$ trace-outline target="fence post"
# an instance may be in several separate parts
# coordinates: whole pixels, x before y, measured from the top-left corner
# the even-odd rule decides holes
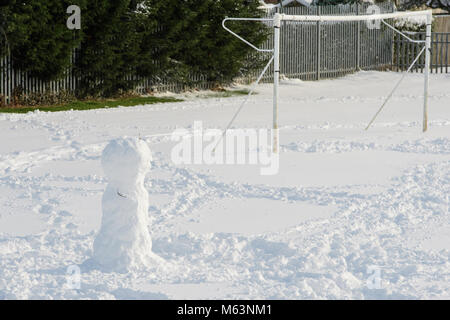
[[[448,73],[449,59],[450,61],[448,54],[450,45],[449,38],[449,33],[447,33],[446,36],[446,42],[447,46],[446,44],[445,59],[446,69],[446,73]]]
[[[274,88],[273,99],[273,153],[279,153],[278,147],[279,143],[278,112],[279,89],[280,69],[280,37],[281,31],[280,29],[282,25],[281,15],[277,12],[274,17],[274,83],[273,90]]]
[[[321,54],[321,26],[320,21],[317,21],[316,26],[317,24],[317,34],[316,43],[317,51],[316,49],[317,55],[316,75],[316,80],[320,80],[320,72],[321,64],[320,66]],[[322,14],[321,13],[320,6],[318,6],[318,15]]]
[[[359,21],[357,21],[357,49],[356,56],[356,71],[360,70],[360,64],[361,46],[361,22]],[[358,2],[356,5],[356,15],[359,15],[360,8],[360,4]]]
[[[425,72],[424,95],[424,104],[423,127],[423,132],[426,132],[428,128],[428,98],[429,84],[430,64],[431,60],[432,28],[432,15],[431,10],[427,17],[426,33],[425,52]]]

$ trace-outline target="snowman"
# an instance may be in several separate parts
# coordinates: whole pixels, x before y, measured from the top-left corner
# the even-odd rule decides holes
[[[110,142],[103,151],[101,162],[105,175],[109,181],[102,199],[102,218],[100,230],[94,242],[93,259],[99,266],[110,271],[125,272],[151,267],[162,260],[152,252],[152,243],[148,228],[149,224],[148,211],[149,201],[147,192],[144,186],[144,179],[151,167],[152,158],[150,149],[144,141],[136,138],[121,138]]]

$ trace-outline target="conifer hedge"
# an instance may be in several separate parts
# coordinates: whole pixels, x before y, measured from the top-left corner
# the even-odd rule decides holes
[[[63,76],[69,66],[74,49],[77,48],[76,60],[73,68],[80,81],[78,95],[82,97],[108,97],[133,88],[137,82],[126,75],[135,75],[151,77],[168,77],[181,82],[188,82],[187,75],[193,73],[202,74],[209,81],[221,83],[239,75],[245,66],[247,58],[252,49],[235,38],[222,29],[221,22],[226,16],[239,17],[259,17],[263,14],[258,8],[259,4],[257,0],[101,0],[21,0],[0,1],[0,37],[7,39],[13,59],[14,67],[27,72],[32,76],[44,80],[53,80]],[[261,23],[230,23],[234,29],[255,44],[259,45],[266,39],[267,30]],[[69,16],[66,12],[68,5],[78,5],[81,9],[81,30],[69,30],[66,25],[66,21]],[[6,54],[6,45],[0,45],[0,55]]]

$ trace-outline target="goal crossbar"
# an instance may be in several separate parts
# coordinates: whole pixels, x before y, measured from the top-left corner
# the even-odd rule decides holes
[[[429,80],[431,57],[431,36],[432,10],[424,10],[422,11],[416,11],[385,13],[366,15],[342,16],[335,16],[327,15],[323,16],[313,15],[291,15],[276,13],[273,18],[225,18],[222,23],[224,29],[254,49],[260,52],[269,52],[273,53],[272,59],[274,66],[273,107],[273,152],[278,153],[279,134],[278,119],[279,82],[280,78],[280,48],[282,21],[315,22],[327,22],[332,21],[336,22],[357,21],[367,21],[380,20],[387,26],[413,43],[425,43],[422,50],[391,92],[380,109],[370,123],[368,127],[371,125],[406,75],[417,61],[421,54],[425,51],[424,82],[423,130],[424,133],[428,128],[428,98]],[[225,26],[227,21],[242,21],[265,22],[272,22],[274,33],[274,45],[273,49],[264,49],[258,48]],[[384,21],[388,19],[411,17],[416,17],[421,16],[426,17],[426,36],[425,40],[414,40]],[[232,123],[243,106],[242,104],[227,128],[231,126]],[[267,65],[257,82],[257,84],[267,69]]]
[[[279,19],[282,21],[306,21],[315,22],[338,21],[359,21],[382,20],[405,17],[418,16],[425,16],[433,14],[431,10],[424,10],[422,11],[416,11],[400,12],[386,13],[367,15],[344,16],[310,15],[295,15],[279,14]]]

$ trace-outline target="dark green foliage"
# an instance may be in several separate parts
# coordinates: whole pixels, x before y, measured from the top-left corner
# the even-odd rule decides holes
[[[149,21],[148,25],[152,28],[146,35],[143,44],[143,51],[148,53],[153,52],[153,56],[158,64],[158,68],[167,74],[174,74],[181,79],[189,70],[206,76],[209,81],[219,81],[225,79],[230,79],[238,74],[244,65],[245,59],[254,50],[222,29],[222,20],[226,17],[260,17],[262,13],[257,9],[259,5],[258,1],[238,0],[168,0],[164,1],[156,0],[148,0],[143,2],[146,8],[145,12]],[[261,23],[253,22],[229,23],[233,30],[258,46],[266,39],[267,31]],[[153,71],[154,65],[144,65],[141,70],[145,75]]]
[[[2,2],[2,4],[0,4],[0,57],[4,56],[6,53],[8,49],[7,44],[7,36],[5,31],[6,29],[6,19],[9,11],[7,5]]]
[[[81,78],[79,90],[79,96],[111,96],[121,91],[127,91],[135,85],[135,81],[128,78],[134,74],[139,60],[139,48],[141,40],[141,34],[136,31],[138,19],[135,10],[135,3],[128,0],[90,0],[83,14],[82,30],[84,35],[77,58],[75,71]]]
[[[10,5],[12,4],[13,0],[0,0],[0,57],[1,57],[7,52],[8,46],[7,48],[8,38],[6,33],[7,25],[7,19],[10,14]]]
[[[6,34],[13,59],[13,67],[28,72],[30,76],[46,80],[55,79],[62,75],[69,65],[72,50],[79,42],[79,36],[73,31],[67,29],[66,24],[67,15],[66,10],[70,4],[77,4],[82,6],[84,1],[47,0],[45,1],[36,0],[22,1],[10,0],[7,6],[2,7],[3,19],[3,28]]]
[[[187,75],[194,73],[202,75],[209,81],[219,83],[228,81],[240,74],[244,67],[260,67],[257,58],[249,64],[248,57],[254,50],[222,29],[222,21],[226,16],[235,17],[259,17],[263,14],[258,10],[259,2],[255,0],[90,0],[30,0],[26,1],[10,0],[0,2],[0,38],[8,39],[15,68],[28,72],[30,76],[45,80],[52,80],[62,76],[69,66],[73,50],[78,47],[73,71],[78,77],[77,95],[81,97],[108,97],[131,90],[137,83],[135,75],[170,78],[176,81],[189,84]],[[268,31],[263,24],[256,22],[228,24],[232,29],[259,47],[266,38]],[[66,12],[68,5],[79,5],[81,9],[81,30],[69,30],[65,24],[69,16]],[[7,48],[3,41],[0,45],[0,55],[5,55]],[[1,36],[4,28],[6,37]]]
[[[237,75],[242,67],[244,67],[244,62],[249,53],[254,51],[253,49],[224,30],[221,23],[226,16],[237,17],[259,17],[257,10],[258,3],[244,0],[224,0],[220,1],[214,0],[209,0],[207,5],[203,6],[201,11],[198,16],[200,20],[196,27],[199,34],[193,43],[188,44],[190,50],[184,52],[181,58],[196,71],[207,74],[209,80],[218,82],[221,79],[229,79]],[[229,25],[233,30],[244,38],[259,46],[266,38],[266,33],[261,27],[261,23],[253,22],[230,22]]]

